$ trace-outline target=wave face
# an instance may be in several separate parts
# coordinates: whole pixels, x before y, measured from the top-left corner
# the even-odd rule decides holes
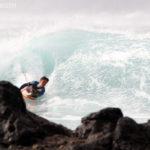
[[[80,124],[80,118],[92,112],[94,112],[107,107],[117,107],[121,108],[125,116],[129,116],[133,118],[138,122],[146,121],[150,113],[149,109],[150,103],[150,71],[149,67],[150,61],[150,38],[140,38],[130,37],[123,34],[115,33],[94,32],[86,30],[79,30],[71,29],[69,30],[62,30],[51,32],[47,32],[40,36],[30,38],[24,35],[20,37],[15,37],[9,39],[5,37],[0,39],[1,46],[0,57],[0,65],[1,71],[0,76],[0,80],[7,80],[19,87],[22,83],[34,80],[39,80],[40,77],[44,75],[48,76],[50,80],[46,87],[46,93],[35,102],[27,104],[28,109],[39,115],[57,123],[61,123],[69,128],[73,129]]]

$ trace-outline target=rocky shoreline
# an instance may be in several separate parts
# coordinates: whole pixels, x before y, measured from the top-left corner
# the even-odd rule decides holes
[[[79,126],[73,131],[63,126],[49,121],[45,119],[34,114],[26,109],[26,106],[19,89],[13,85],[9,82],[5,81],[1,81],[0,84],[0,150],[150,150],[150,120],[146,123],[140,124],[136,123],[133,119],[128,117],[124,117],[122,111],[118,108],[106,108],[97,112],[92,113],[82,118],[80,127]]]

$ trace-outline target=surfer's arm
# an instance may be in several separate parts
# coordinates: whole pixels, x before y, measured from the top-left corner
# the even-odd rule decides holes
[[[38,97],[44,94],[45,90],[44,88],[40,88],[39,90],[40,92],[36,94],[33,94],[30,96],[34,97]]]
[[[29,81],[28,83],[24,83],[20,88],[20,90],[29,85]]]
[[[35,84],[36,85],[40,82],[35,81],[31,81],[31,82],[24,83],[20,88],[20,90],[27,86],[28,86]]]

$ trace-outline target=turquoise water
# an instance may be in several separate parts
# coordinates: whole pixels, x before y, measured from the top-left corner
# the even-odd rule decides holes
[[[28,102],[27,107],[29,110],[51,121],[62,124],[71,129],[75,129],[80,123],[81,118],[89,113],[94,112],[107,107],[118,107],[122,109],[124,115],[132,117],[138,122],[145,122],[149,118],[150,112],[149,105],[150,107],[150,70],[149,66],[150,62],[150,38],[142,37],[129,36],[120,33],[100,32],[85,30],[79,30],[72,29],[68,30],[61,30],[50,32],[46,32],[41,35],[31,37],[23,34],[18,37],[0,37],[0,65],[1,71],[0,76],[0,80],[8,80],[18,87],[25,82],[35,80],[39,80],[40,77],[44,75],[48,76],[50,80],[46,87],[46,93],[35,102],[34,103]]]

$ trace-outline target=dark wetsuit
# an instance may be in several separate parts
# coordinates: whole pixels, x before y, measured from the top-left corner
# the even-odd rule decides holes
[[[34,97],[38,97],[44,94],[45,90],[45,88],[43,87],[38,87],[39,82],[37,81],[31,81],[33,82],[24,83],[20,88],[20,90],[27,86],[32,85],[32,89],[33,89],[31,93],[33,94],[30,96]]]

